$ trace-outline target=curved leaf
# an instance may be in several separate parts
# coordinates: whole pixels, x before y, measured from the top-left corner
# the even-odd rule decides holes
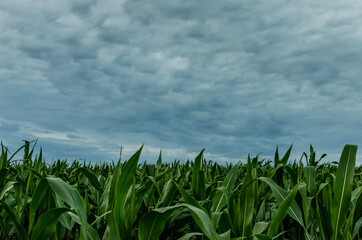
[[[101,186],[96,176],[85,168],[83,167],[79,168],[76,170],[79,171],[83,173],[88,179],[91,185],[100,192],[102,193],[103,191]]]
[[[203,210],[192,205],[188,204],[182,204],[174,206],[161,208],[159,208],[151,211],[145,214],[141,219],[140,224],[139,222],[138,236],[140,240],[156,240],[160,236],[164,229],[165,224],[170,217],[178,208],[183,207],[188,208],[192,216],[196,223],[205,235],[210,239],[217,240],[221,240],[221,237],[217,234],[210,218],[207,213]]]
[[[65,212],[70,211],[70,209],[64,208],[55,208],[47,211],[40,216],[36,224],[32,233],[31,240],[36,240],[49,239],[53,233],[57,222],[58,222],[59,217]]]
[[[211,209],[211,211],[217,212],[221,210],[227,203],[227,198],[229,194],[233,189],[235,185],[236,179],[237,178],[238,164],[236,164],[229,172],[226,176],[222,183],[220,187],[225,187],[227,191],[225,195],[225,192],[221,190],[216,192],[213,201]]]
[[[278,204],[280,204],[286,199],[288,195],[287,191],[278,186],[273,180],[265,177],[260,177],[259,179],[263,181],[269,185]],[[293,202],[288,209],[288,214],[294,219],[302,226],[304,227],[302,212],[301,211],[297,204],[294,202]]]
[[[193,237],[196,236],[201,236],[204,234],[195,232],[193,233],[186,233],[185,235],[178,239],[179,240],[188,240]]]
[[[61,179],[60,178],[48,177],[47,180],[50,186],[53,190],[59,199],[60,199],[67,203],[77,212],[81,222],[80,231],[81,235],[81,239],[83,240],[87,239],[87,230],[88,226],[86,213],[85,210],[82,199],[78,191],[74,188],[65,182]]]
[[[278,209],[273,218],[269,226],[267,235],[270,237],[271,237],[275,236],[278,231],[279,226],[280,224],[287,214],[289,210],[290,205],[292,204],[297,193],[298,189],[299,186],[297,185],[287,196],[281,203],[278,207]]]

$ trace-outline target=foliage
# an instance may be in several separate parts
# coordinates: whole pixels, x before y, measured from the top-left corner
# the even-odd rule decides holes
[[[194,161],[162,163],[161,152],[156,164],[138,163],[142,147],[127,161],[108,164],[90,164],[57,160],[49,165],[43,160],[42,150],[34,157],[34,147],[36,142],[25,141],[24,145],[12,154],[1,142],[0,171],[0,239],[116,239],[120,240],[139,239],[213,239],[217,240],[236,239],[362,239],[362,180],[361,167],[355,167],[357,145],[345,145],[339,163],[320,163],[325,154],[317,161],[315,152],[311,145],[309,158],[305,152],[299,162],[291,162],[289,158],[292,146],[281,159],[277,149],[273,163],[257,157],[248,157],[247,163],[223,166],[203,159],[203,149]],[[19,161],[13,160],[16,153],[24,150],[24,157]],[[304,156],[306,160],[306,166],[302,160]]]

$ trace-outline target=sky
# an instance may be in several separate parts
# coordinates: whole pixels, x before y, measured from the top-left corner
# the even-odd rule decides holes
[[[278,145],[282,155],[293,143],[292,159],[299,159],[304,150],[307,154],[311,143],[317,151],[317,157],[327,152],[326,161],[338,161],[344,144],[356,144],[362,146],[362,10],[362,2],[357,0],[334,1],[258,0],[233,1],[147,0],[98,0],[57,1],[53,0],[0,0],[0,138],[12,153],[22,145],[22,140],[38,140],[38,146],[42,146],[46,161],[58,159],[85,159],[94,162],[108,162],[118,159],[121,145],[126,159],[144,144],[141,161],[155,162],[161,148],[164,161],[192,159],[205,147],[205,159],[221,162],[235,162],[246,159],[248,153],[271,159]],[[356,161],[361,164],[361,154]]]

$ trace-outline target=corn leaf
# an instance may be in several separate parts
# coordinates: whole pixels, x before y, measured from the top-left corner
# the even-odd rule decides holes
[[[334,196],[332,201],[331,210],[331,217],[333,230],[332,239],[334,240],[341,239],[342,235],[342,230],[344,226],[349,209],[351,200],[352,189],[353,183],[353,179],[355,168],[355,163],[357,151],[357,145],[345,145],[345,146],[342,152],[337,171],[336,178],[334,186]]]
[[[55,208],[47,211],[40,216],[34,228],[31,238],[31,240],[36,240],[49,239],[54,232],[55,226],[58,221],[59,217],[64,213],[68,211],[70,211],[70,209],[64,208]]]

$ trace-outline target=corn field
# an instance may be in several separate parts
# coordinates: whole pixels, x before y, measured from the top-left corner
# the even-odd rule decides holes
[[[325,154],[318,158],[312,146],[308,154],[304,152],[299,160],[289,161],[292,145],[281,158],[277,149],[273,161],[249,156],[246,163],[220,165],[203,159],[203,151],[192,161],[175,161],[171,163],[162,162],[161,152],[156,164],[139,163],[142,146],[127,162],[120,159],[117,163],[90,164],[79,161],[70,162],[58,160],[50,164],[44,161],[41,148],[39,153],[34,153],[35,143],[26,141],[24,145],[13,154],[1,143],[0,172],[0,239],[21,239],[25,240],[50,239],[100,239],[125,240],[138,239],[143,240],[166,239],[210,239],[214,240],[239,239],[265,240],[278,239],[339,239],[362,240],[362,183],[361,166],[356,167],[357,145],[346,145],[343,150],[339,162],[320,163]],[[13,158],[20,152],[24,152],[23,158],[17,161]]]

